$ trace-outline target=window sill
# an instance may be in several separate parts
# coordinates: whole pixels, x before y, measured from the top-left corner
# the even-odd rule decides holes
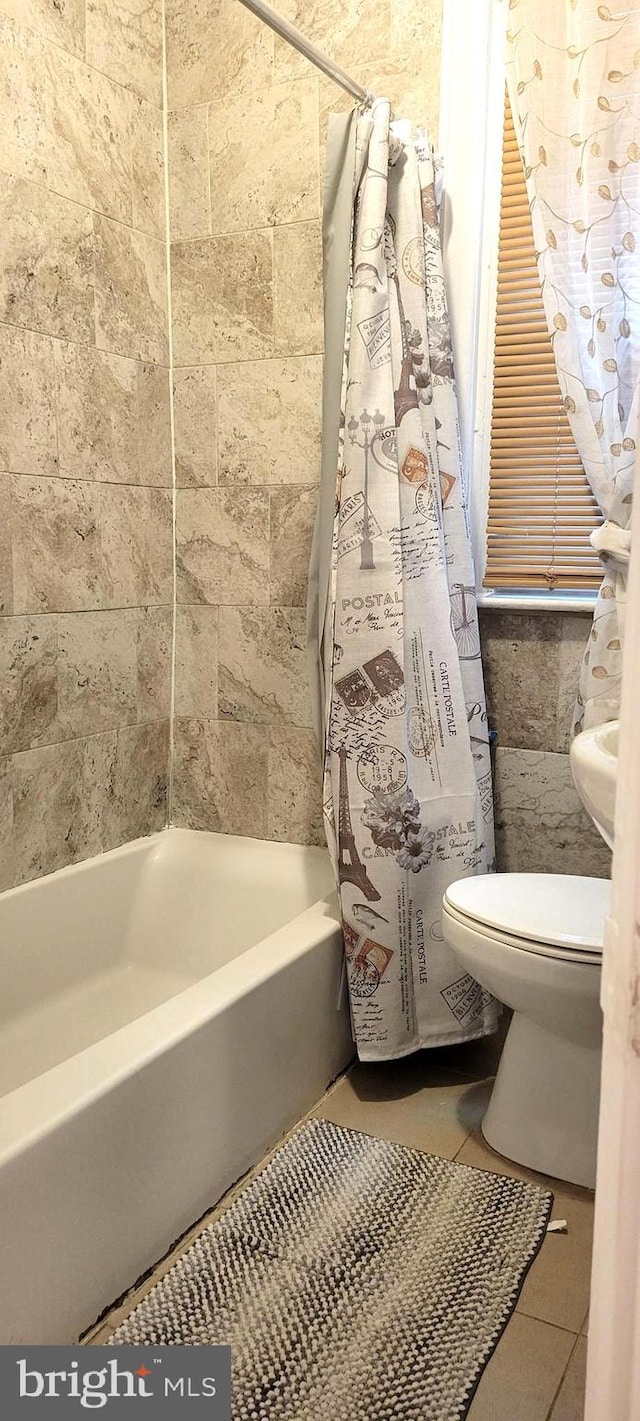
[[[499,610],[528,613],[573,613],[592,614],[596,603],[597,595],[596,590],[585,592],[552,592],[496,590],[481,588],[478,594],[478,607],[483,610]]]

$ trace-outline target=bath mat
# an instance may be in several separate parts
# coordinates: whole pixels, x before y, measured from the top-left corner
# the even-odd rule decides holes
[[[232,1344],[233,1420],[274,1421],[458,1421],[466,1415],[481,1374],[514,1309],[527,1270],[543,1241],[553,1196],[537,1186],[465,1166],[319,1120],[303,1123],[219,1219],[208,1226],[111,1336],[109,1344]]]

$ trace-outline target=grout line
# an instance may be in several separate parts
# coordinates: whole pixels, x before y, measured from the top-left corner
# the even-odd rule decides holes
[[[146,611],[150,609],[158,610],[172,607],[170,602],[157,602],[142,600],[141,602],[122,604],[107,607],[55,608],[23,610],[15,610],[9,613],[0,613],[0,625],[13,619],[20,618],[28,619],[56,617],[72,617],[88,615],[97,616],[108,616],[113,613]],[[202,606],[213,605],[205,603],[196,603],[187,605]]]
[[[575,1335],[575,1341],[571,1351],[561,1378],[545,1416],[545,1421],[552,1421],[553,1412],[566,1378],[580,1340],[579,1334]],[[559,1330],[567,1331],[569,1330],[560,1328]]]
[[[139,482],[83,477],[73,473],[62,473],[59,469],[54,473],[27,473],[22,470],[12,469],[4,469],[0,472],[8,477],[51,483],[61,483],[89,488],[139,489],[148,492],[168,494],[172,493],[172,483],[152,484]],[[295,485],[284,485],[284,487],[295,487]],[[194,487],[208,487],[204,485]]]
[[[547,1317],[542,1317],[537,1313],[529,1311],[521,1307],[517,1303],[514,1315],[522,1316],[538,1322],[574,1337],[576,1343],[580,1338],[580,1333],[570,1326],[556,1322],[551,1322]]]
[[[59,740],[41,741],[37,744],[0,753],[0,763],[16,759],[23,755],[62,747],[107,737],[118,736],[124,732],[147,728],[151,726],[161,726],[168,723],[167,715],[143,720],[135,720],[79,735],[73,735]]]
[[[306,68],[290,75],[277,64],[276,45],[280,38],[273,33],[273,57],[269,72],[270,78],[264,83],[251,90],[251,95],[268,94],[275,88],[291,84],[308,83],[317,73],[314,65],[302,55],[299,59]],[[406,79],[407,64],[412,52],[412,45],[408,42],[403,45],[391,44],[384,52],[360,56],[358,62],[363,73],[362,81],[365,86],[372,73],[390,62],[399,65]],[[247,92],[246,87],[232,88],[223,95],[188,103],[172,104],[169,112],[178,113],[216,104],[225,105],[247,97]],[[430,42],[426,46],[426,53],[431,61],[440,57],[440,46]],[[333,85],[326,75],[318,74],[318,84],[332,85],[326,92],[334,93]],[[341,111],[327,101],[322,111],[328,113]],[[356,100],[345,93],[342,97],[342,102],[355,104]],[[280,41],[285,47],[285,53],[290,53],[285,41]],[[336,105],[340,102],[341,90],[336,96]],[[380,97],[390,97],[381,93]]]
[[[252,358],[240,359],[236,358],[227,360],[219,358],[192,363],[177,364],[176,369],[183,370],[224,367],[239,365],[250,365],[253,369],[257,365],[279,362],[289,362],[301,359],[322,358],[324,354],[324,349],[316,349],[308,351],[296,352],[289,354],[275,351],[268,355]],[[21,326],[16,329],[23,329]]]
[[[170,211],[168,127],[168,81],[167,58],[166,5],[164,0],[162,6],[162,81],[163,93],[162,116],[164,171],[165,249],[167,295],[167,326],[169,369],[169,407],[171,458],[172,524],[172,611],[171,668],[169,723],[169,754],[166,817],[168,825],[172,820],[174,781],[174,739],[176,671],[177,575],[177,512],[175,438],[175,422],[173,376],[174,367],[173,346]]]
[[[105,355],[137,365],[150,366],[159,370],[168,370],[168,365],[135,355],[125,355],[117,351],[111,351],[87,341],[81,341],[33,326],[22,323],[13,322],[3,319],[0,323],[0,332],[4,329],[20,332],[27,332],[49,341],[91,354]]]
[[[9,178],[16,183],[22,183],[41,192],[45,192],[77,208],[82,212],[112,223],[128,231],[133,232],[159,245],[164,247],[164,239],[122,219],[69,195],[67,191],[61,191],[47,183],[41,182],[32,177],[26,177],[9,171],[0,163],[0,173]],[[95,230],[92,234],[95,247]]]
[[[53,408],[54,416],[56,456],[55,457],[56,473],[54,477],[60,477],[60,416],[59,409],[60,401],[59,374],[60,376],[58,349],[59,342],[55,339],[52,343],[51,359],[53,394]],[[94,294],[94,319],[95,317],[95,292]]]
[[[210,132],[209,113],[210,105],[207,105],[205,115],[206,145],[206,161],[207,165],[206,172],[207,202],[208,228],[207,236],[212,236],[212,210],[211,179],[211,165]]]
[[[312,216],[271,223],[263,223],[252,226],[246,226],[218,231],[212,231],[197,236],[177,238],[173,244],[181,247],[193,245],[235,237],[241,237],[257,233],[267,234],[283,228],[311,226],[320,226],[321,222],[317,213]]]
[[[146,96],[139,93],[133,86],[115,78],[88,59],[87,54],[87,40],[86,7],[85,3],[85,19],[82,55],[68,48],[47,34],[42,36],[43,42],[62,52],[75,61],[83,64],[88,68],[131,97],[137,102],[141,102],[160,112],[161,106]],[[20,29],[29,31],[34,35],[40,38],[40,33],[37,28],[18,19],[16,22]]]

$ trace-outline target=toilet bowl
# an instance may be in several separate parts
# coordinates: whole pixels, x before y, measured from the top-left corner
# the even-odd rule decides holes
[[[513,1012],[488,1110],[482,1125],[484,1137],[495,1150],[519,1164],[572,1183],[593,1188],[595,1181],[601,1054],[602,1020],[599,998],[604,921],[609,911],[610,885],[608,880],[559,875],[513,873],[481,876],[455,881],[443,895],[443,936],[468,972]]]

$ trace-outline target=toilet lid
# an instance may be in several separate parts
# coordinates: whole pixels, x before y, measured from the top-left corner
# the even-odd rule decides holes
[[[566,875],[506,873],[478,876],[454,882],[445,892],[444,900],[453,910],[478,924],[526,941],[578,951],[602,952],[605,917],[609,914],[611,885],[609,880]]]

